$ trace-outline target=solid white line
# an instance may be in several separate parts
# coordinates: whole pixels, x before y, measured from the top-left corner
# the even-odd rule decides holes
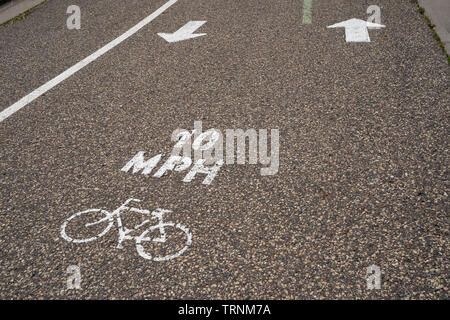
[[[12,105],[1,112],[0,113],[0,122],[1,122],[49,90],[81,69],[107,52],[134,34],[157,17],[167,9],[179,0],[170,0],[150,15],[141,21],[136,25],[117,38],[107,44],[86,58],[82,60],[35,90]]]

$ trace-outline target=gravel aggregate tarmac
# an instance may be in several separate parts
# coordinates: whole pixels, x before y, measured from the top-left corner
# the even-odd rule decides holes
[[[0,123],[0,299],[449,299],[449,281],[449,65],[414,1],[348,0],[313,0],[312,24],[302,24],[302,0],[208,0],[180,0],[144,28],[7,119]],[[81,11],[81,30],[66,29],[67,9],[72,2],[47,0],[20,22],[0,26],[0,112],[121,34],[163,5],[165,0],[96,1],[78,0]],[[271,176],[260,175],[261,164],[224,165],[210,185],[202,184],[203,175],[188,183],[182,181],[188,171],[172,172],[160,178],[122,172],[121,168],[139,151],[146,151],[146,158],[163,152],[165,162],[174,144],[170,137],[175,128],[193,129],[194,121],[202,121],[203,129],[280,129],[279,172]],[[65,241],[60,234],[61,224],[74,213],[95,207],[113,211],[129,198],[140,198],[139,209],[169,208],[166,219],[187,226],[192,233],[192,245],[179,258],[158,262],[146,260],[139,255],[132,240],[123,241],[123,249],[116,249],[118,234],[115,229],[96,241],[82,244]],[[330,25],[352,18],[367,19],[367,6],[376,4],[380,6],[383,29],[369,30],[371,43],[346,43],[344,29],[326,29]],[[208,35],[175,43],[166,43],[157,32],[174,32],[190,21],[208,21],[197,31]],[[66,289],[66,268],[76,264],[81,270],[81,290]],[[378,265],[382,274],[380,290],[367,290],[367,266]],[[133,225],[140,216],[123,216],[124,224]]]

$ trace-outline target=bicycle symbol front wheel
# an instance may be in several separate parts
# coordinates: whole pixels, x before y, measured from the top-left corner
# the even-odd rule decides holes
[[[61,227],[61,234],[62,238],[70,242],[77,243],[84,243],[96,240],[101,237],[105,235],[111,228],[114,224],[114,220],[110,213],[105,210],[97,209],[91,209],[76,213],[75,213],[64,222]],[[69,235],[70,232],[67,231],[69,222],[74,228],[78,221],[79,224],[78,229],[82,228],[83,233],[89,234],[78,238],[74,236]],[[80,223],[84,220],[91,218],[91,217],[97,213],[101,213],[105,216],[94,222],[88,223]],[[101,227],[93,227],[97,225]],[[75,221],[71,223],[71,221]],[[100,232],[97,230],[101,230]]]
[[[163,256],[157,256],[153,257],[153,256],[147,253],[143,245],[144,242],[149,242],[154,240],[146,236],[151,232],[159,229],[162,225],[153,226],[143,232],[140,236],[136,238],[136,249],[139,255],[145,259],[156,261],[164,261],[173,259],[178,257],[184,253],[191,244],[192,239],[192,235],[187,227],[180,224],[176,224],[176,225],[172,222],[169,222],[162,224],[163,228],[169,227],[173,227],[183,232],[186,238],[185,242],[185,246],[174,254],[171,254]]]

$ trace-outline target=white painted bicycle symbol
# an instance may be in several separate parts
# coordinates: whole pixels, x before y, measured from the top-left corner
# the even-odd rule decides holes
[[[163,222],[163,215],[172,211],[158,208],[152,212],[145,210],[127,206],[131,201],[140,202],[139,199],[130,198],[124,202],[121,206],[112,212],[100,209],[90,209],[76,213],[65,220],[61,227],[61,234],[62,238],[70,242],[77,243],[85,243],[97,240],[108,233],[116,222],[119,235],[118,243],[116,248],[123,249],[122,242],[125,240],[134,240],[138,254],[145,259],[156,261],[163,261],[176,258],[183,254],[191,244],[192,236],[188,228],[178,223],[170,222]],[[184,247],[173,254],[158,256],[153,256],[146,252],[144,245],[146,243],[158,243],[163,244],[167,242],[166,228],[175,228],[174,232],[176,232],[185,239],[185,243]],[[156,219],[157,223],[155,225],[148,227],[138,236],[132,236],[131,233],[150,223],[150,219],[145,220],[131,229],[122,225],[121,213],[125,210],[151,216],[151,219]],[[83,233],[89,232],[92,236],[86,236],[76,237],[68,235],[68,230],[74,229],[67,226],[74,226],[78,224]],[[80,223],[84,219],[95,219],[94,216],[100,216],[99,220],[88,223]],[[158,237],[150,237],[151,233],[159,232]]]

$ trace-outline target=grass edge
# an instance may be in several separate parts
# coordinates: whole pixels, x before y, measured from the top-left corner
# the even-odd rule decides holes
[[[415,0],[417,7],[419,8],[418,11],[425,19],[429,27],[432,31],[434,39],[436,40],[439,46],[440,46],[447,58],[448,64],[450,64],[450,58],[449,54],[446,50],[444,43],[441,40],[435,29],[435,25],[432,23],[430,18],[426,15],[426,11],[425,8],[421,7],[418,1],[419,0]]]
[[[43,1],[37,4],[30,8],[18,15],[0,24],[0,28],[2,26],[4,26],[10,23],[15,23],[21,21],[27,17],[31,12],[33,10],[37,7],[43,4],[49,0],[43,0]]]

